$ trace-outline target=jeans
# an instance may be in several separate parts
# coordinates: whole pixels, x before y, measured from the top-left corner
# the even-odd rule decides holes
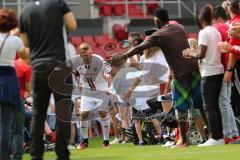
[[[204,109],[206,113],[206,115],[208,126],[208,131],[212,134],[212,138],[216,140],[222,139],[223,138],[223,134],[222,119],[220,110],[219,105],[219,98],[221,90],[223,77],[223,74],[218,74],[220,75],[217,75],[202,77],[201,86],[202,90],[203,102]]]
[[[231,83],[227,83],[223,81],[222,86],[222,87],[219,100],[219,105],[222,116],[223,129],[223,133],[224,137],[231,138],[238,136],[238,130],[236,124],[235,119],[231,105],[231,99],[230,101],[231,93]]]
[[[236,87],[236,85],[235,83],[232,87],[232,91],[231,100],[232,107],[235,117],[240,117],[240,95]],[[240,61],[237,61],[235,67],[237,74],[237,75],[240,80]],[[234,82],[234,79],[233,80]]]
[[[13,113],[15,109],[14,106],[13,106],[9,104],[0,102],[0,146],[0,160],[11,160],[11,156],[10,158],[11,152],[11,148],[10,150],[11,144],[12,126],[13,120]]]
[[[51,88],[51,85],[57,85],[57,87],[65,87],[63,82],[61,85],[61,79],[66,78],[65,74],[59,70],[59,73],[54,75],[54,79],[49,79],[51,72],[47,72],[41,73],[33,72],[32,78],[33,84],[33,113],[31,129],[31,138],[30,153],[32,157],[32,160],[42,160],[44,149],[43,137],[44,129],[44,123],[46,118],[46,114],[50,98],[52,92],[55,100],[56,112],[57,119],[56,120],[56,148],[57,160],[69,160],[70,153],[67,147],[70,138],[71,128],[71,117],[73,104],[70,98],[72,90],[72,86],[65,88],[68,88],[67,92],[63,93],[57,90],[59,88]],[[60,77],[64,75],[65,77]],[[72,83],[72,79],[70,83]]]
[[[24,153],[23,142],[24,144],[24,128],[25,116],[23,112],[15,111],[14,110],[13,117],[13,127],[12,142],[12,146],[13,160],[22,160],[22,157]]]

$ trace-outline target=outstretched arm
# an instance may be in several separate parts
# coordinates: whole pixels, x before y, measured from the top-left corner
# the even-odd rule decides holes
[[[134,47],[131,49],[126,53],[121,55],[117,55],[115,56],[111,59],[111,63],[113,63],[117,61],[129,58],[142,51],[143,50],[147,49],[153,46],[152,44],[146,41],[145,41],[139,45]]]

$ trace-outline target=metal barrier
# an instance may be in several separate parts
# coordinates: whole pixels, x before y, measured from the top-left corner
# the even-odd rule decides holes
[[[12,1],[8,0],[1,0],[0,2],[0,6],[7,7],[11,7],[16,8],[16,11],[19,16],[23,8],[28,2],[33,1],[31,0],[10,0]],[[69,2],[66,0],[66,2],[67,2],[69,6],[80,6],[81,4],[81,2]]]
[[[178,17],[176,18],[182,18],[182,12],[183,8],[187,10],[193,17],[196,17],[196,9],[197,7],[196,0],[165,0],[153,1],[155,0],[150,1],[144,0],[134,1],[130,1],[126,0],[122,2],[112,0],[114,1],[110,2],[101,2],[98,4],[110,4],[108,5],[120,4],[125,5],[126,18],[129,19],[129,11],[128,6],[129,4],[133,4],[142,5],[143,7],[144,14],[144,18],[148,17],[147,16],[146,11],[147,13],[147,5],[150,4],[158,4],[163,7],[167,4],[173,4],[177,5],[178,11]],[[186,1],[187,1],[192,3],[192,8],[190,8],[187,4],[186,6]]]
[[[187,10],[194,18],[196,15],[196,0],[165,0],[153,1],[155,0],[150,1],[144,0],[134,1],[130,1],[126,0],[121,2],[115,1],[114,0],[110,2],[105,2],[102,4],[121,4],[125,5],[126,19],[129,19],[129,14],[128,5],[131,4],[135,4],[142,5],[143,9],[144,17],[145,19],[147,16],[147,5],[150,4],[158,4],[163,7],[168,4],[173,4],[177,5],[178,10],[177,11],[177,18],[182,18],[182,11],[183,9]],[[1,6],[5,7],[7,6],[11,6],[15,8],[16,8],[18,15],[20,14],[25,4],[32,0],[15,0],[15,3],[14,0],[8,1],[10,0],[1,0]],[[77,6],[81,5],[81,2],[70,2],[66,0],[69,5],[72,6]],[[192,6],[191,4],[192,7],[189,7],[186,3],[186,1],[191,2]],[[93,8],[94,2],[93,4],[93,0],[90,6],[90,9]],[[93,15],[92,17],[94,17]]]

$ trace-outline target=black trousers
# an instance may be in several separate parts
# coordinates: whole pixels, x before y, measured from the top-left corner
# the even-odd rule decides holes
[[[221,74],[217,75],[202,77],[201,85],[202,91],[203,101],[203,105],[206,115],[208,126],[208,131],[212,134],[212,138],[216,140],[224,138],[223,137],[223,130],[221,114],[219,106],[219,98],[222,85],[223,75],[224,74]]]
[[[235,83],[232,87],[231,100],[232,107],[235,117],[240,117],[240,95],[235,85]],[[240,61],[237,61],[236,65],[235,66],[235,67],[237,74],[239,80],[240,78]]]
[[[72,84],[71,86],[72,81],[71,76],[68,80],[69,85],[65,85],[66,79],[65,80],[68,71],[57,68],[54,72],[48,71],[41,73],[33,71],[32,79],[33,89],[33,114],[31,128],[31,140],[30,153],[32,157],[32,160],[42,160],[44,149],[43,137],[44,131],[44,123],[46,118],[46,114],[49,103],[51,93],[53,93],[55,101],[56,111],[56,118],[57,116],[56,125],[56,148],[57,160],[69,160],[70,153],[67,147],[69,141],[71,129],[71,117],[73,105],[71,100]]]

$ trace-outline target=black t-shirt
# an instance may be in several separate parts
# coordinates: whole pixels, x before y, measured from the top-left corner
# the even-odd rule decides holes
[[[64,45],[65,41],[63,37],[63,30],[64,24],[63,19],[63,15],[71,11],[68,6],[64,0],[41,0],[37,1],[34,0],[26,6],[21,14],[20,19],[20,31],[27,34],[29,39],[30,45],[31,54],[30,54],[33,71],[45,71],[51,69],[58,64],[63,62],[66,60],[65,53],[65,49]]]
[[[168,63],[172,70],[175,77],[178,77],[187,73],[189,73],[197,69],[198,67],[197,59],[188,59],[183,57],[182,55],[182,51],[187,48],[189,48],[189,42],[188,44],[186,33],[183,27],[183,26],[176,24],[170,24],[163,27],[152,35],[147,38],[145,42],[150,43],[154,46],[157,46],[161,48]]]

